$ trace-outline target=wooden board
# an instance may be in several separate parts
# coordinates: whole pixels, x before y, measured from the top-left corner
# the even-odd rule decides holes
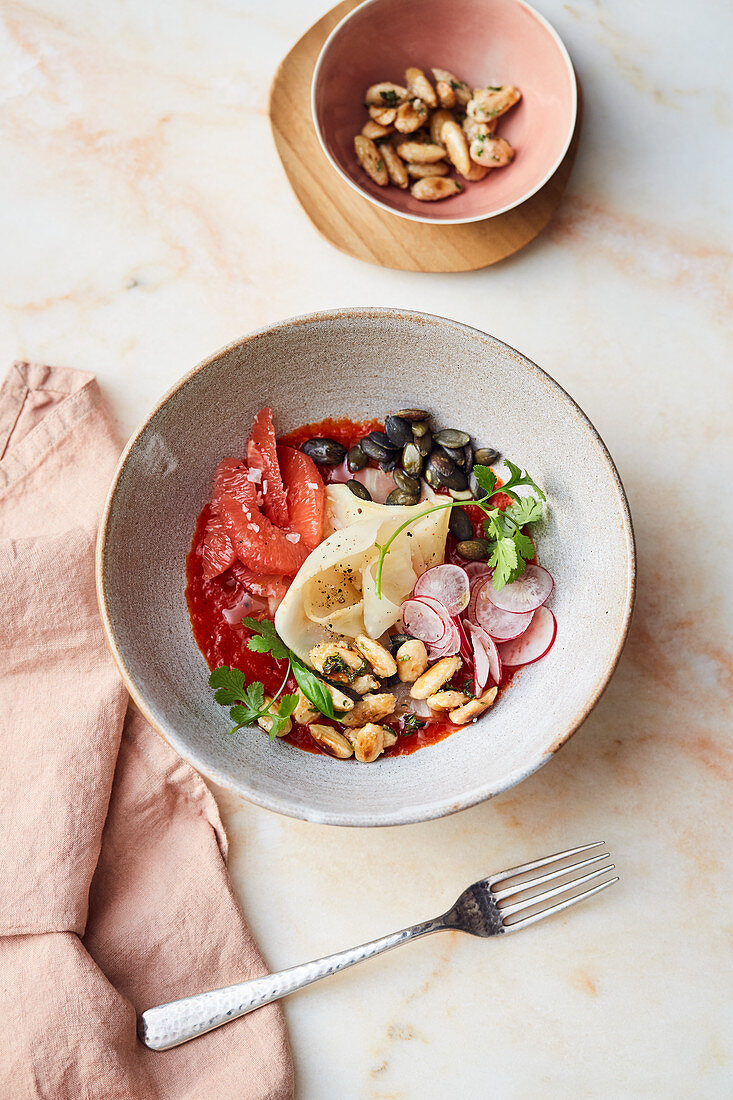
[[[319,146],[310,109],[310,84],[315,64],[325,39],[336,24],[357,5],[358,0],[344,0],[309,29],[278,67],[270,93],[269,113],[275,143],[287,175],[299,201],[318,230],[338,249],[360,260],[395,269],[431,272],[475,271],[510,256],[534,239],[549,222],[562,197],[575,159],[581,120],[580,101],[576,126],[568,153],[552,178],[537,194],[515,209],[485,221],[463,225],[432,225],[408,221],[375,207],[357,193],[336,173]]]

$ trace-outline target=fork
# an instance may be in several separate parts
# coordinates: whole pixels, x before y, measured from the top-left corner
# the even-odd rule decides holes
[[[604,846],[603,841],[577,847],[491,875],[469,886],[446,913],[438,917],[344,951],[276,973],[159,1005],[141,1013],[138,1029],[142,1042],[152,1050],[166,1050],[195,1038],[320,979],[419,937],[443,930],[458,930],[483,938],[515,932],[588,898],[620,880],[605,877],[616,865],[605,863],[609,853],[594,854],[568,865],[555,866],[568,858]],[[498,884],[539,869],[546,873],[497,889]],[[572,876],[538,893],[525,896],[530,890]],[[602,880],[578,893],[578,888],[597,879]],[[554,898],[560,899],[553,904],[537,909]]]

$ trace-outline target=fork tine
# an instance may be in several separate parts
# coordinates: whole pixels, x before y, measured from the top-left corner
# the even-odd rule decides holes
[[[506,933],[521,929],[552,915],[588,898],[619,881],[619,876],[613,878],[555,905],[543,910],[538,913],[504,926],[504,932]]]
[[[574,889],[586,882],[598,877],[615,868],[614,863],[609,866],[595,870],[572,881],[555,887],[551,889],[524,899],[519,902],[499,908],[502,917],[507,917],[516,913],[530,909],[537,904]]]
[[[604,844],[604,840],[586,845],[580,846],[510,869],[491,876],[486,880],[491,887],[496,883],[508,878],[533,870],[547,866],[563,858],[596,848]]]
[[[496,902],[515,896],[525,891],[594,863],[610,858],[609,853],[605,852],[600,855],[585,859],[534,878],[497,891],[492,890],[492,896]],[[569,882],[568,886],[573,884]]]

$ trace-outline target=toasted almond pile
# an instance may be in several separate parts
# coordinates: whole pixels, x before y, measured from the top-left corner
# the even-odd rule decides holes
[[[433,68],[434,86],[420,68],[410,67],[405,72],[405,85],[384,81],[368,87],[364,102],[370,117],[354,140],[355,153],[362,168],[378,186],[410,187],[411,194],[420,201],[431,202],[451,197],[463,191],[463,181],[477,182],[485,178],[490,170],[508,165],[516,155],[510,143],[496,133],[498,119],[519,101],[521,93],[515,86],[507,85],[470,89],[467,84],[446,70]],[[449,175],[452,167],[459,179]]]

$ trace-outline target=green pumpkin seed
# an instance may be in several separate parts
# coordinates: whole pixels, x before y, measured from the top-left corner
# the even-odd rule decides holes
[[[428,465],[434,468],[442,478],[450,477],[456,469],[456,467],[452,460],[440,451],[436,450],[430,456]]]
[[[346,455],[346,449],[343,445],[332,439],[321,437],[315,437],[302,444],[301,449],[306,454],[318,465],[340,465]]]
[[[392,455],[391,450],[384,447],[369,436],[360,441],[361,448],[368,457],[378,462],[384,462],[389,461]]]
[[[500,458],[500,453],[494,449],[490,448],[480,448],[474,451],[474,463],[476,464],[489,466],[495,463]]]
[[[346,483],[346,485],[354,495],[360,499],[367,501],[372,501],[372,497],[368,489],[358,481],[354,479],[349,479]]]
[[[464,542],[472,539],[474,532],[473,525],[467,513],[461,508],[452,508],[450,512],[449,529],[452,535],[460,542]]]
[[[488,539],[474,538],[458,542],[456,549],[459,555],[467,560],[474,561],[480,561],[487,560],[489,555],[490,544]]]
[[[435,467],[428,465],[424,472],[424,477],[429,486],[436,491],[443,487],[443,479],[435,468]]]
[[[420,495],[420,483],[418,479],[412,477],[400,468],[395,468],[393,475],[394,481],[398,488],[402,489],[406,492],[416,495]]]
[[[400,449],[400,444],[393,443],[386,432],[374,431],[367,437],[380,446],[389,451]]]
[[[458,466],[464,467],[466,460],[465,452],[463,448],[451,448],[443,446],[440,446],[440,452],[446,456]]]
[[[453,429],[444,429],[435,434],[435,442],[443,446],[455,448],[461,448],[470,442],[470,436],[466,433],[462,431]]]
[[[443,485],[450,490],[465,491],[468,487],[468,480],[463,471],[456,467],[449,476],[443,476]]]
[[[367,466],[369,460],[362,450],[360,446],[357,444],[348,451],[347,458],[347,467],[350,472],[356,472],[363,469]]]
[[[397,411],[396,416],[409,422],[425,421],[430,419],[430,414],[425,411],[416,409],[405,409]]]
[[[463,448],[465,460],[463,465],[466,473],[468,476],[472,471],[475,459],[474,458],[474,451],[471,443],[469,443]]]
[[[428,431],[423,436],[416,439],[415,441],[419,451],[424,458],[431,454],[433,447],[433,441],[431,433]]]
[[[413,477],[417,477],[421,473],[423,458],[416,444],[412,442],[407,444],[402,453],[402,466],[405,472]]]
[[[392,506],[408,506],[416,504],[419,498],[414,494],[410,494],[401,489],[397,488],[390,492],[386,499],[385,504]]]
[[[429,429],[429,424],[426,420],[425,421],[417,422],[412,425],[412,432],[416,439],[425,435]]]

